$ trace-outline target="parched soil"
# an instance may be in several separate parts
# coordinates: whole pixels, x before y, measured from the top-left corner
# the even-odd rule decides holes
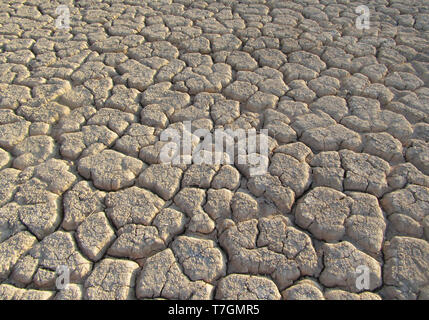
[[[425,0],[389,0],[367,1],[331,0],[82,0],[76,1],[0,0],[0,299],[368,299],[429,299],[429,2]],[[256,132],[254,144],[261,146],[264,133],[269,133],[264,173],[252,174],[252,163],[240,163],[239,156],[220,163],[164,163],[161,158],[167,132],[189,133],[195,150],[205,144],[207,153],[214,146],[196,132],[212,133],[221,130]],[[364,13],[355,9],[362,4],[369,9],[369,28],[359,28]],[[263,153],[258,147],[246,159]],[[59,286],[61,279],[71,282],[65,287]]]

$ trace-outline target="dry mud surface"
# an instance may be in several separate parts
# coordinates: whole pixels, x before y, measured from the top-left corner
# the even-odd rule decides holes
[[[429,2],[422,0],[349,1],[345,0],[240,0],[202,1],[180,0],[144,1],[138,0],[20,1],[0,0],[0,299],[428,299],[429,295]],[[160,164],[161,133],[168,128],[183,130],[185,121],[192,121],[192,129],[267,129],[269,133],[268,171],[262,175],[250,175],[249,166],[237,164]],[[363,4],[370,8],[370,29],[356,28],[356,6]],[[70,11],[70,29],[56,28],[59,4],[67,5]],[[60,291],[57,284],[59,266],[66,266],[70,273],[70,286]],[[368,281],[358,282],[359,270],[368,276]]]

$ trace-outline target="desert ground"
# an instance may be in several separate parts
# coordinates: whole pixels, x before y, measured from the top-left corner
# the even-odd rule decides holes
[[[46,1],[0,0],[0,299],[249,299],[254,300],[341,299],[429,299],[429,0],[387,0],[365,1],[333,0],[108,0]],[[218,141],[211,139],[219,132],[245,133],[230,140],[233,150],[215,149]]]

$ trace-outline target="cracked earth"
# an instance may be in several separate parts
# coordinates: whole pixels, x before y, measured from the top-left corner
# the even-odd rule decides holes
[[[0,299],[429,299],[429,2],[424,0],[349,1],[345,0],[160,0],[0,1]],[[193,129],[267,129],[269,133],[269,164],[267,174],[250,176],[248,167],[235,163],[219,165],[177,165],[160,163],[159,154],[164,144],[159,135],[168,128],[183,130],[183,122],[191,120]],[[370,8],[370,29],[356,29],[356,6],[363,4]],[[70,8],[70,29],[55,28],[60,3]],[[70,268],[70,286],[60,291],[56,285],[58,266]],[[361,289],[356,284],[358,266],[365,266],[369,273],[368,287]]]

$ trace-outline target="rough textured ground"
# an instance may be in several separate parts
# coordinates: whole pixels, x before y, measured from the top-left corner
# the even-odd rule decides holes
[[[181,0],[143,1],[139,0],[17,1],[0,0],[0,299],[129,299],[136,298],[203,299],[428,299],[429,295],[429,5],[427,0],[350,1],[346,0],[241,0],[201,1]],[[160,135],[165,128],[180,128],[184,120],[191,120],[194,128],[245,128],[268,129],[271,137],[268,174],[250,177],[248,167],[237,165],[167,165],[159,163]],[[55,30],[56,8],[60,3],[70,6],[71,29]],[[357,30],[355,7],[365,3],[370,9],[370,30]],[[70,287],[65,290],[56,290],[56,270],[61,264],[70,267]],[[363,265],[370,269],[369,290],[356,288],[356,267]]]

